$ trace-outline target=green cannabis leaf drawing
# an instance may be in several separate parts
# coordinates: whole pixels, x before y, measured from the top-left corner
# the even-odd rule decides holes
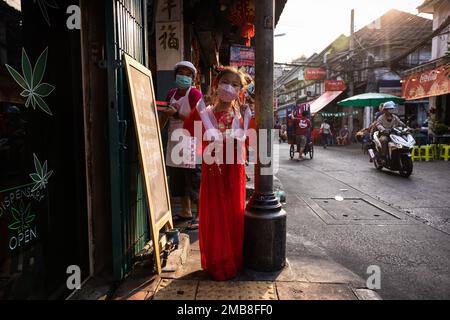
[[[27,98],[25,105],[28,109],[30,102],[34,110],[36,105],[49,115],[53,115],[49,107],[43,98],[49,96],[51,92],[56,88],[48,83],[41,83],[45,72],[47,62],[48,50],[48,46],[39,57],[34,68],[32,68],[29,58],[24,49],[22,49],[22,68],[23,76],[13,68],[6,64],[6,68],[14,79],[24,90],[20,95],[25,98]]]
[[[30,192],[34,192],[38,190],[45,189],[48,183],[48,179],[52,176],[53,171],[47,172],[47,162],[46,160],[42,166],[39,160],[35,154],[33,154],[36,173],[34,173],[30,174],[31,179],[36,183]]]
[[[25,229],[31,228],[31,223],[35,220],[36,216],[33,214],[31,214],[31,203],[29,203],[25,208],[24,202],[20,201],[19,207],[15,208],[13,207],[11,211],[12,215],[13,221],[8,227],[9,230],[16,230],[20,233],[21,232],[23,233]]]
[[[59,8],[55,0],[34,0],[34,3],[38,2],[37,3],[45,20],[49,26],[51,25],[47,10],[47,7],[55,9],[57,9]]]

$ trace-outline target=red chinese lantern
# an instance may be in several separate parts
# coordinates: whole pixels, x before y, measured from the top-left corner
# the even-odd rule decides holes
[[[241,34],[243,38],[247,39],[246,43],[247,47],[251,45],[251,40],[255,35],[255,27],[254,23],[255,15],[255,0],[237,0],[235,4],[230,11],[230,21],[235,25],[241,26],[242,30]]]
[[[255,25],[250,23],[246,23],[246,24],[242,26],[242,37],[246,38],[247,39],[246,44],[247,47],[251,46],[251,37],[252,39],[255,35]]]

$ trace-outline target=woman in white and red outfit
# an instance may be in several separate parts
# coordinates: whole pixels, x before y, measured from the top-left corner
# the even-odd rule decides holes
[[[202,93],[192,85],[197,74],[197,70],[191,62],[185,61],[181,61],[175,65],[174,69],[175,73],[177,87],[169,90],[166,99],[170,106],[164,111],[169,116],[168,141],[166,153],[166,166],[168,167],[169,183],[169,187],[172,197],[181,197],[182,211],[176,216],[183,220],[192,220],[190,227],[192,229],[198,228],[198,223],[192,213],[191,202],[198,204],[201,171],[200,166],[190,163],[180,163],[173,158],[172,152],[180,141],[172,141],[171,137],[175,130],[179,129],[183,129],[185,119],[188,118],[191,112],[202,98]]]
[[[246,84],[241,73],[232,68],[224,68],[218,75],[214,88],[216,99],[214,105],[206,107],[202,99],[185,124],[185,128],[193,134],[195,121],[201,121],[205,138],[203,142],[203,157],[200,194],[199,227],[199,240],[202,268],[206,271],[217,281],[223,281],[235,277],[243,264],[243,249],[245,198],[246,194],[245,157],[245,150],[246,130],[252,117],[250,107],[241,113],[239,103],[239,95]],[[223,147],[227,141],[233,144],[234,154],[230,157],[229,148]],[[207,159],[208,151],[215,150],[209,154],[217,160],[213,162]]]

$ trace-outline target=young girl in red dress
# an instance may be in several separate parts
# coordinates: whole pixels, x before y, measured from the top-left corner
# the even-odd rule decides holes
[[[203,159],[200,191],[199,224],[199,240],[202,268],[206,271],[217,281],[222,281],[234,278],[242,267],[243,260],[244,217],[246,196],[245,153],[245,133],[251,118],[251,112],[249,108],[241,114],[239,102],[239,96],[245,85],[245,81],[241,73],[233,68],[225,67],[219,74],[213,87],[214,97],[214,105],[206,107],[201,101],[185,123],[185,128],[193,134],[194,121],[202,121],[204,137],[203,142]],[[233,143],[233,148],[225,147],[226,143]],[[231,150],[235,151],[233,155],[229,155]],[[216,161],[211,161],[212,157]]]

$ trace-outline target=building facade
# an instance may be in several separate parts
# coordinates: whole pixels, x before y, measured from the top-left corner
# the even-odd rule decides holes
[[[337,101],[344,99],[348,96],[348,91],[334,94],[327,93],[325,80],[343,81],[348,89],[351,82],[354,95],[367,92],[377,92],[402,96],[401,72],[429,60],[431,56],[431,46],[432,20],[396,10],[391,10],[366,26],[354,33],[352,37],[342,35],[321,52],[306,59],[305,66],[294,67],[291,72],[277,79],[276,90],[279,111],[284,116],[284,107],[294,105],[299,102],[308,102],[313,104],[314,113],[318,113],[316,123],[320,123],[322,119],[321,114],[325,114],[340,126],[352,119],[355,131],[367,126],[372,121],[375,110],[371,108],[352,110],[338,106]],[[425,114],[426,102],[422,101],[409,107],[405,106],[400,106],[400,116],[404,118],[408,117],[410,113],[418,113],[422,119]],[[305,69],[313,67],[325,70],[324,77],[308,81],[304,79]]]
[[[450,124],[450,86],[448,80],[450,73],[450,2],[443,0],[428,0],[418,7],[419,12],[433,14],[433,33],[429,36],[432,40],[432,52],[430,60],[414,68],[409,69],[404,71],[402,80],[403,88],[403,97],[411,103],[418,101],[426,101],[430,104],[426,111],[432,111],[428,120],[433,124],[427,123],[434,127],[435,134],[440,135],[448,134],[448,128]]]
[[[0,0],[0,285],[0,299],[38,299],[67,297],[73,290],[67,286],[68,273],[79,272],[81,283],[94,279],[110,284],[125,278],[145,251],[151,239],[146,199],[127,82],[122,57],[126,53],[151,70],[157,99],[165,100],[168,88],[174,86],[173,64],[180,60],[191,60],[200,72],[195,84],[205,92],[210,85],[217,67],[230,64],[230,50],[232,45],[251,46],[254,38],[251,32],[243,32],[243,27],[251,23],[257,1],[241,0],[129,0],[77,0],[41,1]],[[280,16],[287,0],[276,0],[276,22]]]

